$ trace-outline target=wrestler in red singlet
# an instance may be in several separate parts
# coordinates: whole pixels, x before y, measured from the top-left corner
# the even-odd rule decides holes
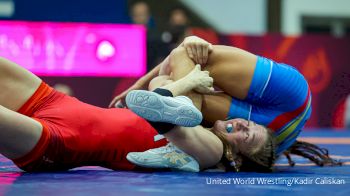
[[[162,146],[166,144],[166,140],[154,141],[154,136],[158,134],[154,128],[145,120],[127,109],[107,109],[101,108],[84,103],[72,97],[65,95],[42,83],[30,99],[20,108],[18,112],[28,116],[40,122],[43,126],[43,133],[36,147],[29,153],[23,157],[13,160],[17,166],[26,171],[50,171],[65,170],[81,166],[100,166],[116,170],[120,169],[127,170],[131,170],[136,167],[125,159],[128,152],[143,151]]]

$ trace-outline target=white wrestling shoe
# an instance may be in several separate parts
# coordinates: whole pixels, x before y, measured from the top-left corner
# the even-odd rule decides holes
[[[164,169],[164,168],[169,169],[180,171],[193,172],[199,172],[199,165],[197,161],[193,158],[179,149],[175,146],[170,143],[166,146],[162,147],[148,150],[144,152],[131,152],[126,156],[127,160],[136,165],[147,168],[151,168]]]
[[[142,90],[133,90],[127,94],[126,99],[127,107],[140,116],[148,120],[156,122],[165,122],[181,126],[188,127],[192,127],[196,126],[200,124],[203,118],[201,112],[194,106],[192,102],[188,97],[184,96],[170,97],[162,96],[154,92]]]

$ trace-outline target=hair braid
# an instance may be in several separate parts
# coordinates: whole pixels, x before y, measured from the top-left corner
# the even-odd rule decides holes
[[[287,158],[290,166],[294,166],[295,162],[291,160],[290,154],[293,154],[301,156],[308,159],[316,164],[316,165],[321,166],[326,166],[324,165],[331,166],[342,165],[342,162],[341,162],[330,157],[329,158],[329,153],[327,149],[323,148],[320,148],[319,146],[306,142],[300,141],[296,141],[284,154]]]

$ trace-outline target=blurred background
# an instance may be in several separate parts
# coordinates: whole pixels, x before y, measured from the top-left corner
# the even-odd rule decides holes
[[[214,44],[221,44],[235,46],[278,61],[293,65],[302,72],[309,82],[313,95],[313,115],[307,124],[307,128],[316,128],[329,127],[342,129],[350,126],[350,0],[185,0],[73,0],[0,0],[0,55],[18,63],[31,71],[59,90],[76,97],[81,100],[97,106],[106,107],[112,98],[133,84],[137,79],[155,66],[166,57],[168,53],[188,35],[197,35]]]

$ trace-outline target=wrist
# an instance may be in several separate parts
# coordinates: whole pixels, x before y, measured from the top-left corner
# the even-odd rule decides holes
[[[190,78],[185,77],[179,80],[183,80],[181,82],[181,86],[183,87],[186,92],[190,91],[195,88],[196,85],[193,81],[192,82]]]

